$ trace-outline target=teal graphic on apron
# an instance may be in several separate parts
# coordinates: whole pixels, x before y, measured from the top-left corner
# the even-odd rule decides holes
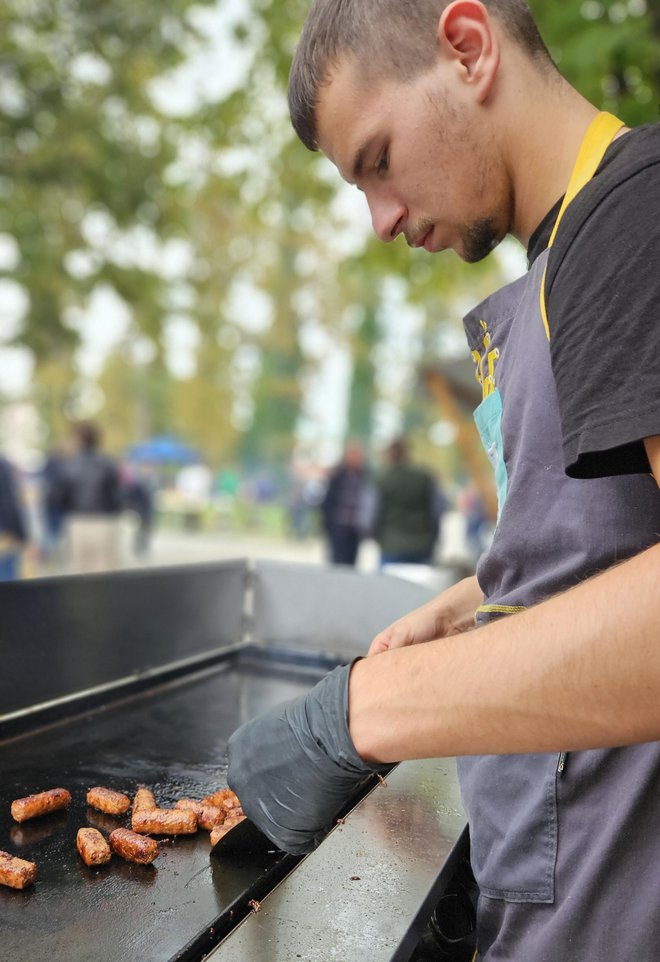
[[[491,394],[484,399],[474,412],[473,416],[485,450],[494,470],[498,501],[498,522],[507,496],[508,477],[504,454],[502,426],[502,415],[503,411],[502,398],[499,389],[495,389]]]

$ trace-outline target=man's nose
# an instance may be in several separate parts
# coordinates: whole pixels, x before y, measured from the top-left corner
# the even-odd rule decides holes
[[[374,231],[383,242],[387,243],[395,239],[403,229],[406,213],[405,207],[394,199],[367,197]]]

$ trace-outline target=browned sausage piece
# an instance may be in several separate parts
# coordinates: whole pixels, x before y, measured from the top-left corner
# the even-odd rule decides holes
[[[78,830],[76,841],[76,845],[79,855],[87,866],[94,866],[104,864],[111,860],[111,850],[103,836],[99,831],[93,828],[82,828]]]
[[[144,787],[139,787],[133,801],[133,813],[140,811],[151,810],[157,809],[157,806],[154,794],[148,789]]]
[[[223,809],[212,805],[208,805],[193,799],[184,798],[177,801],[175,808],[194,812],[197,817],[199,828],[209,831],[216,825],[222,822],[225,817],[225,813]]]
[[[52,812],[67,807],[71,801],[71,795],[66,789],[56,788],[51,790],[14,800],[11,805],[11,814],[16,821],[20,822]]]
[[[218,791],[207,797],[203,800],[205,804],[213,804],[221,807],[225,815],[225,821],[231,818],[244,816],[243,809],[237,796],[231,789],[227,788]],[[231,824],[228,828],[232,827]]]
[[[204,804],[200,801],[195,799],[185,797],[177,801],[175,805],[175,809],[192,811],[199,816],[204,808]]]
[[[125,860],[141,864],[150,864],[157,856],[159,851],[158,844],[155,840],[147,838],[128,829],[121,828],[113,831],[109,837],[110,846],[113,851]]]
[[[231,794],[233,794],[230,789],[226,788],[215,792],[207,796],[202,800],[204,804],[212,804],[218,807],[222,807],[226,798]]]
[[[224,823],[217,825],[211,830],[210,840],[212,847],[233,828],[245,819],[244,815],[232,816],[228,816]]]
[[[241,807],[240,801],[234,792],[231,789],[227,788],[218,791],[206,797],[202,800],[204,805],[213,805],[222,808],[227,812],[231,812]]]
[[[201,812],[198,816],[198,826],[205,831],[211,831],[216,825],[220,824],[224,821],[226,814],[222,809],[209,805],[204,805]]]
[[[34,882],[37,876],[37,867],[35,863],[15,857],[4,851],[0,851],[0,884],[16,889],[23,889]]]
[[[110,815],[123,815],[128,811],[131,805],[130,798],[125,794],[109,789],[97,786],[89,789],[86,799],[88,804],[93,808]]]
[[[192,834],[197,831],[197,817],[193,811],[170,809],[156,809],[147,811],[134,811],[132,818],[132,827],[134,831],[143,834],[169,835]]]

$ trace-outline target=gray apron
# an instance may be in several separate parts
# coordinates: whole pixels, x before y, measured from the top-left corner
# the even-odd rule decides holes
[[[462,758],[459,762],[459,778],[470,825],[472,865],[479,887],[479,959],[485,962],[658,962],[660,958],[660,747],[659,743],[602,751]],[[542,297],[549,247],[524,277],[498,291],[465,317],[465,328],[484,398],[474,417],[495,472],[500,512],[492,545],[476,570],[485,600],[476,617],[480,623],[520,611],[656,543],[660,529],[660,492],[651,476],[635,475],[576,481],[565,474],[559,409],[549,350],[549,328]],[[601,114],[591,138],[599,140],[590,171],[578,189],[588,182],[618,126]],[[577,191],[568,190],[566,207]]]

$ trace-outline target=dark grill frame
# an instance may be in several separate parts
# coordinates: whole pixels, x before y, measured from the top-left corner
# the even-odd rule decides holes
[[[51,579],[0,586],[0,641],[5,669],[0,680],[0,768],[1,772],[0,847],[38,862],[41,874],[34,889],[18,892],[0,889],[0,925],[7,957],[14,961],[67,958],[67,962],[113,962],[118,958],[154,962],[197,962],[221,939],[219,957],[255,962],[254,946],[240,947],[251,924],[278,926],[267,910],[275,892],[293,891],[303,917],[310,917],[308,883],[298,889],[299,860],[264,846],[231,863],[210,857],[207,834],[163,844],[163,854],[150,871],[115,860],[107,869],[87,870],[75,854],[75,831],[88,823],[85,790],[95,783],[133,792],[140,782],[153,786],[165,806],[184,793],[199,797],[226,784],[224,753],[227,738],[238,724],[267,707],[311,687],[326,671],[363,653],[371,637],[387,623],[429,598],[425,589],[383,576],[239,560],[209,565]],[[450,854],[463,829],[462,812],[454,809],[439,857],[425,865],[410,896],[408,927],[401,934],[405,947],[423,924],[421,915],[445,884],[456,858]],[[12,798],[60,785],[75,794],[71,810],[17,827],[8,814]],[[318,885],[340,887],[343,869],[333,884],[327,858],[345,842],[355,814],[303,863]],[[379,789],[358,805],[382,807],[383,793]],[[253,921],[249,901],[265,901],[263,911]],[[450,784],[436,764],[437,791]],[[105,833],[129,820],[106,819]],[[406,786],[405,765],[391,777]],[[400,949],[381,958],[406,959]],[[360,899],[351,899],[359,922]],[[302,591],[305,608],[295,602]],[[303,626],[314,621],[304,638]]]

